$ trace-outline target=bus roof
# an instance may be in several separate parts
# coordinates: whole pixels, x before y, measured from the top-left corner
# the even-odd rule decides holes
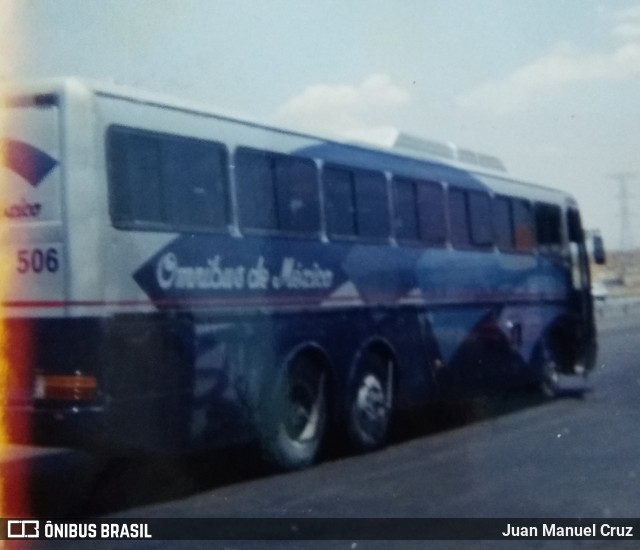
[[[466,166],[459,161],[434,158],[406,148],[398,148],[342,141],[332,137],[320,136],[255,121],[245,116],[231,112],[227,109],[216,109],[198,102],[181,100],[156,92],[143,90],[112,82],[97,81],[78,77],[57,77],[30,81],[2,83],[0,91],[5,106],[51,103],[60,103],[98,96],[109,97],[206,116],[296,137],[314,140],[317,144],[302,147],[294,152],[328,162],[345,163],[371,169],[388,171],[418,178],[422,177],[445,182],[471,189],[488,189],[499,194],[522,194],[533,200],[559,202],[575,204],[573,197],[568,193],[552,188],[508,177],[504,173],[494,174],[490,170],[482,171],[476,166]]]

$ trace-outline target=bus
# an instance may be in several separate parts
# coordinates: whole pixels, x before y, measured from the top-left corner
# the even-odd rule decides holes
[[[587,248],[577,202],[565,192],[513,180],[503,174],[383,148],[344,143],[281,129],[214,112],[208,108],[114,85],[69,78],[8,86],[3,92],[0,147],[2,217],[1,344],[8,370],[4,414],[32,442],[120,452],[187,451],[254,441],[273,463],[284,470],[312,465],[327,440],[338,437],[359,453],[383,447],[395,415],[444,398],[535,384],[550,393],[558,391],[560,375],[588,373],[596,361],[596,340]]]

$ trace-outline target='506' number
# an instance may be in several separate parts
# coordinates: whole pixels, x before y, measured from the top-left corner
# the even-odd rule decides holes
[[[20,274],[35,273],[37,274],[45,272],[54,273],[58,271],[59,265],[58,249],[54,248],[50,248],[44,249],[36,248],[34,249],[19,249],[17,258],[18,262],[17,266],[17,270]]]

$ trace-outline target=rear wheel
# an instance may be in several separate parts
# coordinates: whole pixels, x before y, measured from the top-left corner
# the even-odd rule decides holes
[[[282,374],[267,411],[266,427],[263,432],[263,447],[270,462],[281,469],[289,470],[307,467],[315,461],[325,433],[327,421],[327,404],[324,372],[309,358],[301,356],[294,360]]]
[[[367,452],[384,446],[387,440],[393,407],[393,364],[391,360],[387,359],[376,353],[368,353],[359,365],[351,387],[349,402],[348,435],[349,443],[352,449],[358,452]]]

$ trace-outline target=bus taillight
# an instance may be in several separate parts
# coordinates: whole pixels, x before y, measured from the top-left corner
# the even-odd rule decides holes
[[[94,376],[78,374],[70,375],[52,375],[40,374],[36,376],[34,387],[34,398],[40,400],[85,401],[91,401],[95,399],[97,395],[98,386],[96,378]]]

